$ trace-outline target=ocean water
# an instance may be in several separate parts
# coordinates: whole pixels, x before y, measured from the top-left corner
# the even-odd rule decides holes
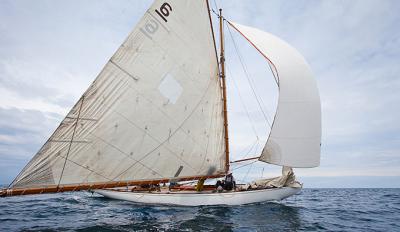
[[[154,206],[107,199],[87,192],[67,193],[5,198],[0,198],[0,231],[388,231],[400,231],[400,189],[303,189],[301,193],[283,201],[230,207],[223,206],[197,207]]]

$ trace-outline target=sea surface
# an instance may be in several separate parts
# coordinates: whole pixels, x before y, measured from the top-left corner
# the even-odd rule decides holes
[[[98,195],[82,192],[5,198],[0,198],[0,231],[388,231],[400,231],[400,189],[304,189],[299,194],[280,202],[263,203],[241,206],[183,207],[136,204],[123,201],[106,199]]]

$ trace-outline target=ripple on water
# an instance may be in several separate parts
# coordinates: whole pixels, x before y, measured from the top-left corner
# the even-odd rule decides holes
[[[363,231],[367,230],[390,231],[400,228],[399,218],[400,212],[399,208],[400,189],[304,189],[301,193],[279,203],[271,202],[232,207],[218,206],[187,207],[157,206],[138,204],[123,201],[111,200],[84,192],[8,198],[0,199],[0,231],[18,231],[22,230],[41,231],[61,231],[65,230],[86,231],[126,231],[149,230],[190,231],[230,230],[237,231],[252,231],[256,230],[269,231],[325,231]]]

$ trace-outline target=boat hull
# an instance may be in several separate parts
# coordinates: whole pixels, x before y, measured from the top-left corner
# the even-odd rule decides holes
[[[247,204],[270,201],[278,201],[291,196],[301,191],[301,188],[283,187],[281,188],[277,188],[257,190],[233,192],[213,193],[204,193],[182,192],[160,193],[122,192],[124,191],[106,190],[95,190],[95,192],[105,197],[115,199],[129,201],[138,203],[155,204],[163,204],[172,205],[189,206],[212,205],[240,205]]]

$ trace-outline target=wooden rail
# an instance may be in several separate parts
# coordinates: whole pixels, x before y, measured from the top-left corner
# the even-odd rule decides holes
[[[202,179],[206,178],[209,179],[219,178],[225,176],[225,173],[221,174],[206,176],[191,176],[187,177],[164,179],[151,180],[133,181],[123,181],[105,182],[87,183],[83,184],[69,185],[59,185],[61,186],[54,185],[45,187],[27,188],[20,188],[0,189],[0,197],[4,197],[15,196],[36,194],[53,193],[76,191],[89,190],[109,188],[124,187],[133,185],[152,184],[167,183],[171,181],[177,182],[178,181],[188,181]]]

